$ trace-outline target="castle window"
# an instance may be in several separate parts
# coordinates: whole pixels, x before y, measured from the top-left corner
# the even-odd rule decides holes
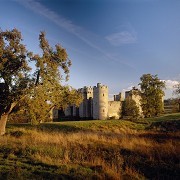
[[[104,113],[104,108],[103,111]]]
[[[104,97],[104,94],[103,95]]]

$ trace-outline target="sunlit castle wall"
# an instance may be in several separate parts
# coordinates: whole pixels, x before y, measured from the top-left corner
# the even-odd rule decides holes
[[[143,113],[141,103],[141,97],[138,92],[138,90],[133,90],[125,92],[125,98],[129,97],[133,98],[131,99],[135,101],[138,108],[139,108],[139,112],[140,116],[144,117],[143,116]]]
[[[120,114],[122,109],[122,101],[109,101],[108,104],[108,118],[111,119],[111,118],[114,119],[119,119],[120,118]]]
[[[140,115],[144,115],[143,114],[141,103],[141,96],[138,94],[139,93],[134,90],[132,90],[132,99],[136,102],[136,106],[137,105],[139,109]]]
[[[107,119],[108,115],[108,87],[104,85],[103,85],[100,83],[98,83],[96,88],[96,86],[94,86],[93,91],[93,119],[101,119],[99,120]]]

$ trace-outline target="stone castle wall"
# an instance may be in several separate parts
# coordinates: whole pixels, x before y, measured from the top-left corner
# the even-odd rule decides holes
[[[108,118],[119,119],[120,118],[120,114],[122,107],[122,102],[120,101],[109,101],[108,104]]]
[[[80,91],[83,97],[83,102],[80,104],[79,109],[79,116],[82,118],[91,118],[93,113],[93,107],[92,103],[94,102],[92,102],[93,96],[93,89],[92,87],[88,87],[84,86],[86,87],[80,89]]]
[[[64,112],[65,116],[78,117],[82,119],[97,119],[101,120],[111,118],[119,119],[122,110],[122,106],[124,99],[124,98],[120,92],[118,95],[114,95],[114,101],[109,101],[108,98],[108,87],[99,83],[98,82],[97,86],[92,87],[88,87],[84,86],[84,88],[79,89],[80,93],[82,94],[83,100],[79,107],[77,107],[74,105],[72,105],[65,109]],[[133,89],[130,91],[125,92],[125,98],[130,97],[134,100],[139,108],[140,112],[140,115],[143,115],[143,113],[140,100],[141,100],[141,98],[136,89]],[[54,117],[57,118],[57,112],[54,111]]]
[[[125,92],[125,98],[129,97],[133,98],[131,99],[135,101],[137,106],[139,109],[139,115],[142,116],[143,116],[143,113],[141,105],[141,97],[138,93],[138,90],[133,90]]]

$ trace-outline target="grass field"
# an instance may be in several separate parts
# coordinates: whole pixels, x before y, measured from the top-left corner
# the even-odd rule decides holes
[[[121,120],[106,120],[102,121],[98,120],[86,121],[72,121],[52,123],[46,123],[36,126],[32,126],[28,124],[9,124],[7,130],[7,134],[0,138],[0,179],[88,179],[180,179],[180,165],[179,161],[180,147],[180,113],[155,118],[147,119],[141,119],[136,122]]]

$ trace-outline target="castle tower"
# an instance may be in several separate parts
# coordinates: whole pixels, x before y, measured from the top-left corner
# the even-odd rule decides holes
[[[84,88],[83,88],[79,89],[79,90],[82,95],[83,100],[79,107],[79,114],[80,118],[84,118],[85,116],[85,101]]]
[[[93,119],[101,119],[99,120],[107,119],[108,113],[108,87],[103,85],[100,83],[98,83],[96,88],[96,86],[94,86],[93,91]]]
[[[123,95],[121,94],[123,93],[118,93],[120,94],[114,95],[114,101],[123,101],[124,99]]]
[[[92,106],[93,90],[93,89],[90,85],[90,87],[83,86],[85,87],[79,90],[81,91],[83,97],[83,101],[80,105],[79,110],[79,116],[82,118],[91,118],[92,116],[92,109],[93,111]]]
[[[90,85],[90,87],[87,87],[85,90],[85,100],[86,98],[85,104],[86,108],[85,117],[88,118],[92,118],[93,116],[93,99],[92,101],[93,97],[93,89]]]

